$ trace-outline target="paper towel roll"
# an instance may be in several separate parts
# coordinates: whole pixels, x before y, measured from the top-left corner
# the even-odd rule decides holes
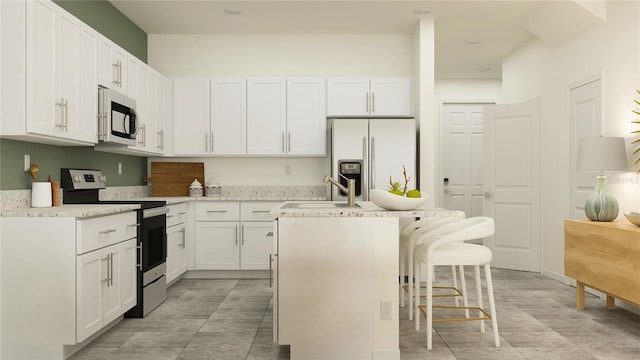
[[[31,203],[31,207],[52,207],[52,201],[51,182],[33,182],[32,184]]]

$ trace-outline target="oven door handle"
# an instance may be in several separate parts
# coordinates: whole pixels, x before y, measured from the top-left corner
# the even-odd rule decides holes
[[[148,218],[166,214],[169,213],[169,208],[165,206],[164,207],[145,209],[143,211],[143,218]]]
[[[139,263],[135,265],[138,267],[139,267],[140,271],[142,271],[143,257],[143,250],[142,243],[141,243],[135,247],[138,249],[139,255]]]

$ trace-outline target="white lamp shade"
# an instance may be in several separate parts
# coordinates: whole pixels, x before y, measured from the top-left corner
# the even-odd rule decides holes
[[[578,156],[576,170],[581,171],[628,171],[628,167],[627,162],[624,137],[599,137],[597,138],[584,138],[580,139],[578,150]]]

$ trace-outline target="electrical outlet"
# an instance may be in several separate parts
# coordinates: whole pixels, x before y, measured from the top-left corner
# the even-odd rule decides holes
[[[28,171],[30,167],[31,163],[30,162],[30,155],[24,155],[24,171]]]
[[[389,301],[380,301],[380,318],[383,319],[392,319],[392,313],[391,302]]]

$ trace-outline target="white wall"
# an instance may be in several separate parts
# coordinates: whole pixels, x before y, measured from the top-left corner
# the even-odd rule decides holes
[[[411,35],[394,34],[374,35],[208,35],[168,35],[150,34],[148,38],[148,51],[149,65],[168,77],[203,76],[368,76],[376,77],[393,76],[411,76]]]
[[[377,35],[156,35],[148,35],[148,49],[149,65],[168,77],[211,76],[234,76],[249,77],[269,76],[292,77],[300,76],[337,77],[412,77],[412,39],[410,35],[391,34]],[[330,152],[325,158],[200,158],[172,159],[176,161],[197,161],[205,163],[205,175],[207,179],[215,176],[222,184],[237,185],[320,185],[323,174],[330,174]],[[291,168],[291,175],[285,175],[284,169],[288,164]],[[149,161],[170,161],[170,159],[154,158]]]
[[[539,96],[541,100],[542,136],[543,140],[542,159],[543,164],[542,179],[543,187],[542,202],[543,272],[557,276],[564,274],[564,245],[563,222],[570,214],[570,168],[569,149],[570,135],[569,112],[569,86],[583,80],[600,76],[603,80],[603,136],[618,136],[629,137],[632,127],[630,122],[634,117],[631,111],[634,107],[633,100],[638,98],[635,89],[640,87],[640,2],[608,1],[607,23],[557,49],[549,46],[537,40],[533,40],[506,58],[503,63],[503,99],[504,103],[524,101]],[[609,176],[609,189],[614,193],[620,204],[620,220],[626,221],[621,214],[640,210],[640,190],[639,177],[630,172],[619,175]]]

